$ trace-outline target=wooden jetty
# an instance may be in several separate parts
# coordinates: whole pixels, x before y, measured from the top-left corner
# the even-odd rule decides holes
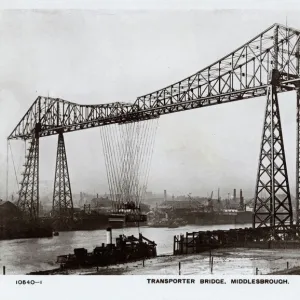
[[[175,255],[198,253],[213,249],[222,248],[241,248],[239,247],[252,248],[272,249],[281,248],[300,248],[300,225],[291,225],[289,226],[282,226],[254,228],[244,228],[225,230],[203,231],[188,233],[174,236],[173,253]]]

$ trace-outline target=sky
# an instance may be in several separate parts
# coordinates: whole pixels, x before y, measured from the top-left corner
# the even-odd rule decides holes
[[[178,81],[198,71],[232,51],[274,23],[287,23],[290,27],[300,28],[298,11],[264,11],[263,16],[261,11],[237,10],[134,11],[110,10],[24,10],[4,11],[0,13],[0,197],[6,198],[6,183],[7,137],[38,95],[56,97],[82,104],[98,104],[116,101],[133,102],[138,97]],[[205,196],[212,191],[216,194],[219,186],[223,198],[234,189],[243,189],[246,197],[254,196],[254,192],[264,111],[266,102],[263,97],[168,115],[160,117],[149,179],[148,190],[159,193],[166,189],[169,195],[185,195],[189,193]],[[97,128],[65,134],[65,139],[71,183],[73,193],[83,192],[100,193],[109,192],[99,130]],[[295,191],[296,141],[296,98],[294,92],[279,95],[279,99],[291,192]],[[41,189],[52,190],[54,176],[57,136],[40,139],[40,173]],[[14,162],[19,182],[21,178],[21,165],[24,159],[24,142],[12,140],[9,155],[8,187],[10,193],[17,190]]]

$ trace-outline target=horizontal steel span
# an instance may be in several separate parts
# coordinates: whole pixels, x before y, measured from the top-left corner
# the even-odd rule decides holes
[[[26,113],[9,136],[8,139],[31,139],[34,131],[37,137],[41,137],[117,123],[140,121],[158,117],[166,114],[203,107],[263,96],[267,94],[267,88],[271,80],[273,85],[277,86],[278,93],[294,90],[299,84],[299,73],[297,69],[297,61],[299,57],[299,47],[300,31],[278,24],[274,24],[231,53],[191,76],[169,86],[137,98],[133,104],[119,102],[95,105],[82,105],[59,99],[39,96]],[[270,72],[275,69],[279,71],[271,79]],[[278,33],[278,38],[274,44],[274,30]]]

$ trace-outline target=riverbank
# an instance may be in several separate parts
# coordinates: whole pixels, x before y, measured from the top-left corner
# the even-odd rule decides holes
[[[289,268],[291,269],[286,269],[267,274],[268,275],[300,275],[300,266],[296,266],[298,267]]]
[[[75,248],[85,248],[89,251],[106,242],[106,230],[96,230],[94,231],[76,231],[60,232],[59,236],[55,236],[51,238],[24,239],[0,241],[1,254],[0,259],[0,266],[6,266],[7,274],[19,275],[41,270],[47,270],[59,267],[56,263],[58,255],[71,254]],[[230,226],[226,225],[215,225],[213,226],[186,226],[178,228],[150,228],[150,227],[114,229],[112,232],[113,240],[123,234],[127,236],[133,235],[136,236],[139,232],[149,239],[155,241],[157,245],[157,255],[173,254],[173,245],[174,235],[182,234],[186,232],[214,230],[218,229],[223,230],[238,227],[234,225]],[[251,226],[247,223],[246,227]]]
[[[144,261],[139,261],[123,264],[115,265],[107,267],[91,268],[71,270],[64,270],[59,272],[55,271],[52,275],[60,274],[63,275],[179,275],[179,262],[180,264],[180,275],[208,275],[212,274],[217,275],[267,275],[276,275],[275,272],[279,272],[287,267],[287,262],[289,263],[290,273],[295,268],[300,265],[300,258],[299,251],[291,249],[283,252],[279,250],[269,249],[246,249],[225,249],[212,251],[213,263],[212,267],[210,263],[210,256],[209,252],[180,256],[165,255],[150,259]]]

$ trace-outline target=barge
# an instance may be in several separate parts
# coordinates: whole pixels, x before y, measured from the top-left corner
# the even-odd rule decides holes
[[[102,243],[102,245],[95,248],[92,252],[88,252],[86,248],[78,248],[74,249],[74,254],[63,255],[57,256],[57,261],[60,265],[61,269],[69,269],[98,266],[106,266],[120,263],[124,263],[157,257],[156,247],[156,243],[148,239],[139,233],[139,237],[121,235],[117,238],[115,244],[112,243],[112,233],[111,228],[107,228],[107,244]]]

